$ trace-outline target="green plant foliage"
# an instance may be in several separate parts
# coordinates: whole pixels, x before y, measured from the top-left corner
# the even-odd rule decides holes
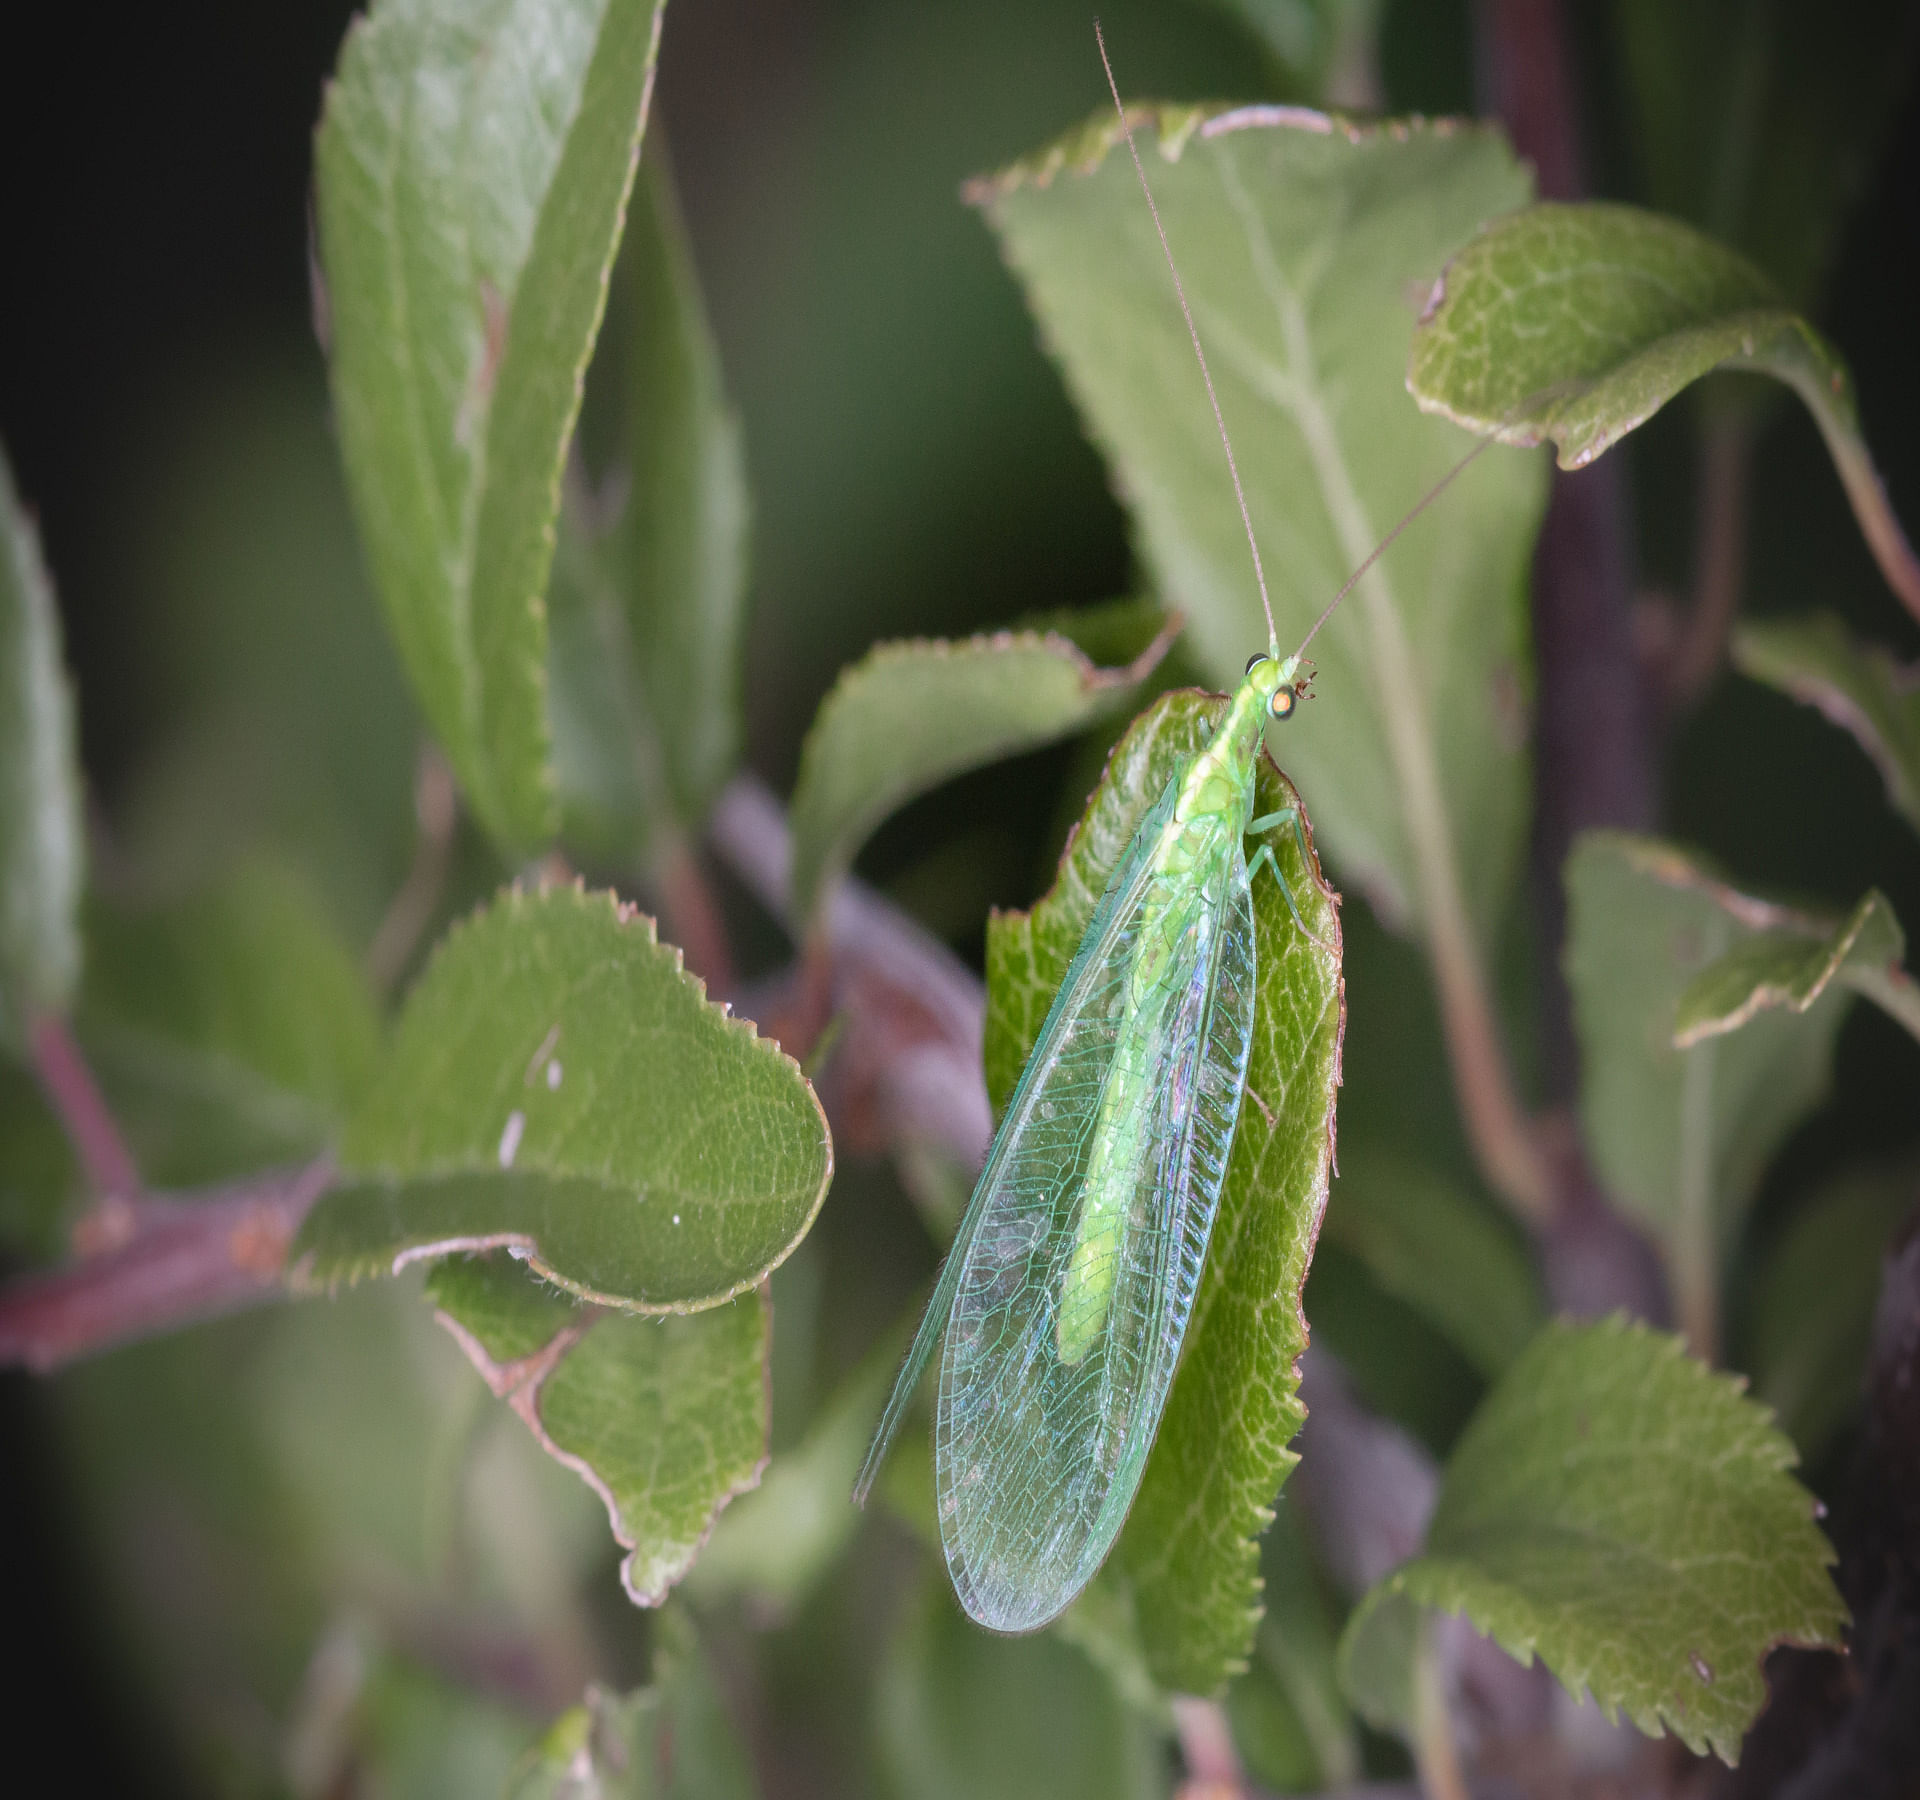
[[[1829,615],[1815,615],[1804,620],[1759,622],[1736,627],[1731,648],[1734,663],[1743,673],[1815,708],[1855,737],[1885,779],[1889,803],[1920,832],[1920,672],[1901,665],[1883,649],[1858,643],[1840,620]]]
[[[662,158],[649,150],[634,193],[598,353],[615,416],[601,503],[577,495],[562,520],[549,603],[553,754],[565,837],[602,858],[644,867],[676,835],[696,830],[737,760],[741,738],[739,658],[746,584],[749,501],[738,424],[729,407],[679,208]]]
[[[61,1225],[84,1193],[80,1171],[71,1146],[35,1081],[22,1070],[0,1063],[0,1254],[29,1263],[54,1260],[64,1247]]]
[[[585,1298],[642,1311],[683,1311],[717,1304],[754,1286],[803,1237],[825,1195],[833,1160],[825,1118],[797,1063],[711,1002],[645,917],[579,888],[507,893],[446,937],[403,1008],[390,1051],[339,1149],[348,1179],[315,1206],[293,1251],[306,1279],[326,1284],[390,1271],[398,1261],[460,1249],[516,1245],[537,1272]]]
[[[1007,632],[960,641],[927,640],[881,645],[847,671],[824,701],[804,745],[793,805],[793,917],[808,920],[833,881],[848,868],[872,829],[907,800],[966,770],[1069,736],[1103,718],[1122,713],[1167,648],[1171,635],[1162,619],[1121,667],[1097,667],[1072,637],[1054,632]],[[1141,615],[1133,603],[1121,603],[1121,630],[1132,630]],[[1103,635],[1097,618],[1088,632]]]
[[[562,1714],[520,1762],[506,1790],[508,1800],[748,1800],[758,1792],[750,1766],[718,1696],[690,1621],[671,1607],[659,1617],[651,1683],[625,1696],[595,1685],[588,1688],[583,1704]]]
[[[1741,1027],[1761,1012],[1780,1008],[1804,1014],[1836,981],[1870,995],[1912,993],[1913,984],[1900,965],[1905,939],[1884,895],[1869,891],[1843,921],[1822,921],[1752,902],[1754,923],[1772,913],[1779,921],[1744,938],[1699,974],[1682,993],[1676,1007],[1674,1041],[1681,1050]],[[1920,997],[1914,997],[1907,1008],[1920,1034]]]
[[[1612,12],[1651,200],[1660,210],[1680,215],[1755,259],[1800,306],[1814,303],[1849,201],[1861,182],[1908,66],[1912,16],[1897,0],[1848,0],[1827,9],[1778,5],[1772,0],[1700,0],[1678,7],[1661,0],[1615,0]]]
[[[616,1539],[629,1551],[621,1573],[628,1592],[639,1605],[657,1605],[686,1572],[727,1502],[755,1486],[766,1463],[768,1435],[767,1351],[772,1309],[764,1293],[692,1315],[656,1319],[591,1309],[536,1277],[517,1257],[494,1255],[445,1257],[429,1274],[427,1297],[495,1394],[510,1400],[546,1452],[581,1477],[604,1502]]]
[[[59,618],[35,528],[14,487],[10,465],[0,449],[0,1040],[16,1057],[24,1054],[35,1015],[64,1011],[80,976],[81,950],[76,912],[84,881],[84,838],[73,702],[63,667]]]
[[[544,840],[555,823],[545,693],[547,650],[544,608],[561,467],[604,302],[651,92],[661,0],[537,0],[500,19],[449,0],[384,0],[348,34],[316,141],[317,228],[330,332],[332,391],[354,508],[392,629],[418,696],[479,817],[502,846],[519,850]]]
[[[1679,1002],[1698,976],[1739,945],[1777,925],[1779,912],[1724,885],[1671,845],[1614,833],[1591,833],[1579,840],[1567,864],[1569,923],[1566,963],[1582,1056],[1581,1112],[1587,1147],[1610,1194],[1669,1242],[1698,1233],[1721,1248],[1732,1241],[1771,1153],[1827,1089],[1833,1043],[1848,997],[1831,990],[1803,1013],[1763,1012],[1735,1035],[1681,1051],[1673,1046]]]
[[[1463,1354],[1484,1377],[1496,1377],[1529,1342],[1546,1316],[1538,1275],[1521,1243],[1504,1221],[1443,1178],[1394,1152],[1346,1150],[1327,1212],[1322,1241],[1341,1245],[1358,1257],[1381,1288],[1414,1309]]]
[[[1309,1792],[1353,1786],[1362,1774],[1356,1726],[1338,1684],[1334,1633],[1297,1520],[1283,1498],[1260,1549],[1266,1608],[1251,1669],[1229,1687],[1226,1702],[1236,1744],[1259,1786],[1278,1792]]]
[[[1667,1730],[1731,1763],[1766,1694],[1760,1663],[1776,1643],[1837,1646],[1845,1612],[1827,1572],[1833,1553],[1815,1523],[1813,1500],[1789,1475],[1795,1452],[1737,1383],[1686,1357],[1678,1340],[1617,1319],[1596,1325],[1551,1324],[1491,1392],[1449,1461],[1423,1552],[1373,1589],[1348,1624],[1340,1654],[1347,1693],[1374,1722],[1406,1729],[1414,1605],[1462,1615],[1524,1662],[1538,1654],[1572,1695],[1587,1690],[1610,1714],[1622,1710],[1649,1735]]]
[[[1252,107],[1236,113],[1141,109],[1136,127],[1233,437],[1266,567],[1283,652],[1292,649],[1350,573],[1471,446],[1452,429],[1417,415],[1404,394],[1410,290],[1423,291],[1481,221],[1525,202],[1528,177],[1496,133],[1449,121],[1358,124]],[[1286,760],[1313,801],[1331,857],[1394,921],[1468,918],[1487,936],[1509,891],[1526,817],[1524,584],[1546,473],[1532,458],[1483,456],[1357,589],[1313,643],[1324,698],[1287,727]],[[1141,551],[1166,603],[1186,611],[1190,651],[1212,682],[1229,685],[1267,638],[1232,485],[1156,235],[1111,113],[975,189],[1133,518]]]
[[[1147,1723],[1124,1705],[1115,1689],[1083,1655],[1055,1634],[996,1639],[970,1624],[955,1606],[943,1578],[925,1581],[884,1656],[874,1708],[875,1741],[884,1791],[903,1800],[974,1800],[989,1793],[1001,1800],[1143,1800],[1169,1791],[1161,1757]]]
[[[599,1319],[539,1384],[532,1400],[549,1447],[593,1485],[607,1505],[615,1536],[629,1551],[620,1571],[628,1594],[641,1605],[656,1605],[692,1564],[722,1506],[757,1483],[766,1464],[769,1422],[765,1369],[772,1308],[763,1292],[697,1314],[656,1318],[609,1314]]]
[[[1791,386],[1812,411],[1838,463],[1867,462],[1846,365],[1831,345],[1781,298],[1771,282],[1743,256],[1676,220],[1630,206],[1596,203],[1540,203],[1489,225],[1449,264],[1428,302],[1415,336],[1407,384],[1423,408],[1514,443],[1554,442],[1562,468],[1584,468],[1691,383],[1719,367],[1766,374]]]
[[[202,892],[146,911],[121,912],[96,901],[86,910],[87,970],[78,1008],[79,1029],[147,1178],[159,1184],[208,1180],[316,1152],[332,1140],[368,1085],[381,1049],[381,1025],[368,982],[304,880],[278,862],[250,857]]]
[[[861,1516],[848,1500],[891,1382],[906,1348],[902,1337],[889,1334],[838,1387],[815,1416],[800,1444],[775,1456],[761,1482],[724,1512],[691,1574],[688,1590],[699,1599],[744,1592],[760,1607],[790,1611],[803,1602],[855,1534]]]
[[[1181,1361],[1131,1515],[1098,1582],[1115,1588],[1155,1681],[1172,1692],[1213,1693],[1246,1661],[1259,1611],[1256,1541],[1294,1457],[1286,1448],[1301,1423],[1295,1364],[1307,1341],[1299,1297],[1327,1194],[1343,1012],[1338,959],[1302,938],[1278,889],[1263,879],[1253,887],[1258,994],[1244,1105]],[[1030,913],[995,914],[988,923],[986,1060],[990,1094],[1003,1107],[1115,861],[1180,764],[1204,744],[1225,702],[1186,690],[1161,698],[1124,735],[1064,855],[1055,885]],[[1317,936],[1338,945],[1338,917],[1330,892],[1290,834],[1273,839],[1283,875]],[[1288,780],[1263,758],[1254,795],[1256,815],[1299,803]]]
[[[585,1305],[563,1289],[544,1283],[507,1252],[447,1255],[430,1265],[423,1294],[449,1324],[456,1326],[470,1357],[500,1371],[506,1371],[545,1350],[562,1331],[580,1328],[587,1316]],[[503,1383],[490,1378],[497,1391]]]
[[[1859,1409],[1884,1261],[1895,1232],[1920,1202],[1920,1169],[1909,1162],[1852,1170],[1814,1193],[1760,1257],[1748,1299],[1744,1365],[1752,1372],[1756,1396],[1769,1405],[1809,1463],[1827,1451]]]

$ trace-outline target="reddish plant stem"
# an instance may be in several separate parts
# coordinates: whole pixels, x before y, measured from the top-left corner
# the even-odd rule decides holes
[[[283,1267],[289,1247],[307,1213],[334,1177],[331,1164],[321,1160],[298,1170],[279,1172],[197,1196],[110,1198],[92,1218],[99,1241],[94,1253],[64,1268],[22,1279],[0,1292],[0,1365],[19,1364],[41,1373],[112,1346],[285,1296]]]
[[[738,984],[726,928],[693,846],[681,842],[668,853],[655,876],[667,938],[681,948],[686,966],[704,981],[711,996],[722,999],[734,993]]]
[[[422,748],[416,768],[414,796],[418,829],[413,864],[382,918],[366,954],[365,964],[370,981],[383,994],[392,988],[406,968],[434,914],[444,888],[458,816],[458,797],[452,771],[438,748],[430,744]]]
[[[31,1030],[31,1053],[40,1082],[77,1153],[90,1186],[100,1198],[133,1197],[142,1190],[137,1168],[83,1055],[63,1018],[49,1014],[37,1019]]]

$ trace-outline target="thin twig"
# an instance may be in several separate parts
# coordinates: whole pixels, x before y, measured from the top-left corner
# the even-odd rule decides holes
[[[1218,1702],[1179,1695],[1172,1703],[1176,1731],[1186,1774],[1177,1791],[1177,1800],[1242,1800],[1248,1789],[1225,1710]]]
[[[1669,706],[1687,709],[1699,700],[1717,672],[1737,613],[1745,576],[1748,492],[1753,442],[1753,423],[1746,411],[1715,410],[1703,421],[1698,449],[1699,491],[1695,568],[1691,611],[1663,676]]]
[[[0,1292],[0,1365],[19,1364],[43,1372],[106,1348],[286,1296],[282,1270],[288,1248],[310,1208],[333,1179],[332,1165],[324,1159],[294,1171],[280,1171],[199,1194],[117,1200],[112,1245],[63,1268],[21,1279]]]
[[[736,990],[737,980],[724,921],[692,846],[680,841],[666,854],[654,876],[667,938],[681,949],[687,966],[704,981],[711,996],[727,998]]]
[[[142,1191],[137,1168],[81,1051],[64,1018],[49,1014],[36,1019],[31,1031],[31,1054],[40,1082],[78,1156],[90,1186],[100,1199],[129,1198]]]
[[[390,991],[408,965],[440,901],[451,856],[451,848],[457,820],[458,798],[452,770],[436,746],[423,745],[416,767],[414,794],[417,831],[414,859],[400,889],[394,895],[366,953],[365,965],[369,979],[381,994]]]
[[[1413,1748],[1424,1800],[1472,1800],[1454,1736],[1436,1638],[1436,1620],[1425,1618],[1419,1631],[1414,1666],[1415,1738]]]

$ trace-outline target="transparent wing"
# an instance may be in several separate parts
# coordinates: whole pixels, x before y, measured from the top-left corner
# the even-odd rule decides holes
[[[972,1618],[998,1631],[1031,1631],[1062,1612],[1104,1560],[1132,1502],[1179,1357],[1214,1218],[1240,1106],[1254,1002],[1253,924],[1244,855],[1237,838],[1227,852],[1183,883],[1178,950],[1146,999],[1127,991],[1142,919],[1169,898],[1155,880],[1137,875],[1096,934],[1091,928],[1027,1069],[970,1209],[968,1239],[955,1247],[936,1431],[937,1488],[943,1539],[956,1592]],[[1112,1290],[1092,1349],[1071,1363],[1061,1360],[1056,1327],[1088,1170],[1102,1136],[1107,1167],[1119,1156],[1131,1177],[1113,1250]]]
[[[1178,771],[1133,836],[1111,876],[1052,1004],[990,1148],[978,1181],[880,1421],[853,1492],[855,1503],[863,1505],[950,1315],[957,1289],[988,1213],[991,1196],[1001,1184],[1001,1174],[1032,1110],[1037,1072],[1055,1065],[1070,1029],[1084,1013],[1092,984],[1105,981],[1121,928],[1135,924],[1150,877],[1147,852],[1158,839],[1178,797]]]

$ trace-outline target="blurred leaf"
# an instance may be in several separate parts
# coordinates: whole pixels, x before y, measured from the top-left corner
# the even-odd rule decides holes
[[[1221,10],[1242,21],[1306,98],[1324,104],[1378,111],[1380,104],[1380,78],[1376,63],[1383,0],[1214,0]]]
[[[72,1205],[85,1191],[71,1143],[47,1105],[37,1083],[18,1068],[0,1062],[0,1259],[38,1263],[57,1259],[65,1247],[62,1226]]]
[[[1830,1182],[1804,1204],[1759,1260],[1747,1301],[1746,1366],[1752,1371],[1756,1396],[1771,1406],[1809,1463],[1820,1457],[1859,1410],[1883,1262],[1894,1233],[1920,1202],[1920,1172],[1911,1163],[1849,1172]]]
[[[141,602],[127,639],[135,714],[159,721],[156,737],[115,786],[110,822],[114,889],[154,897],[182,895],[247,854],[267,853],[302,873],[356,951],[366,948],[411,867],[418,839],[414,778],[424,732],[356,541],[321,365],[302,346],[271,356],[223,344],[207,369],[192,371],[193,404],[171,409],[144,462],[142,503],[114,566]],[[450,883],[448,917],[472,902],[459,883]]]
[[[86,913],[88,967],[78,1012],[81,1035],[147,1178],[162,1185],[205,1181],[316,1152],[330,1141],[366,1089],[381,1048],[381,1026],[369,983],[303,879],[276,863],[256,856],[240,863],[213,886],[180,901],[137,912],[119,912],[97,902]]]
[[[1746,937],[1696,976],[1678,999],[1673,1041],[1684,1050],[1715,1036],[1738,1030],[1762,1012],[1778,1009],[1804,1014],[1836,980],[1871,996],[1914,986],[1900,966],[1905,939],[1885,897],[1871,889],[1848,917],[1835,924],[1750,901],[1747,923],[1758,923],[1771,913],[1777,922]],[[1912,998],[1906,1010],[1916,1035],[1920,1035],[1920,997]]]
[[[616,1539],[629,1553],[622,1566],[622,1580],[636,1604],[656,1606],[686,1573],[728,1500],[755,1487],[766,1464],[769,1424],[767,1360],[771,1310],[765,1292],[699,1313],[659,1319],[589,1309],[540,1281],[517,1257],[447,1257],[430,1275],[426,1296],[494,1393],[509,1400],[545,1452],[580,1477],[604,1503]]]
[[[1276,886],[1261,880],[1253,889],[1258,997],[1242,1113],[1182,1357],[1130,1517],[1098,1582],[1120,1588],[1153,1677],[1168,1691],[1216,1692],[1246,1660],[1259,1614],[1256,1538],[1269,1521],[1272,1499],[1296,1459],[1287,1447],[1302,1421],[1295,1364],[1307,1341],[1299,1297],[1327,1194],[1342,1012],[1338,959],[1304,940]],[[1178,768],[1205,744],[1226,702],[1187,690],[1164,697],[1129,727],[1066,850],[1055,885],[1030,913],[994,914],[988,924],[986,1062],[990,1094],[1003,1107],[1115,862]],[[1338,945],[1338,915],[1317,867],[1305,866],[1291,833],[1273,839],[1282,873],[1318,936]],[[1263,756],[1258,766],[1254,811],[1264,815],[1299,801],[1289,781]]]
[[[1735,1236],[1763,1171],[1775,1148],[1824,1094],[1830,1079],[1831,1048],[1849,997],[1831,991],[1804,1014],[1764,1013],[1735,1035],[1680,1051],[1673,1043],[1679,999],[1704,969],[1778,921],[1778,911],[1724,886],[1681,851],[1657,841],[1598,831],[1579,839],[1565,867],[1570,916],[1566,962],[1582,1056],[1581,1112],[1587,1147],[1609,1192],[1669,1244],[1697,1229],[1722,1248]]]
[[[1236,1742],[1255,1782],[1277,1792],[1308,1792],[1352,1786],[1362,1774],[1356,1728],[1339,1686],[1335,1655],[1335,1635],[1306,1548],[1290,1507],[1283,1500],[1262,1543],[1261,1563],[1267,1610],[1259,1630],[1253,1666],[1228,1689],[1227,1706]]]
[[[623,1696],[596,1685],[588,1687],[584,1704],[561,1714],[535,1748],[523,1757],[506,1791],[509,1800],[744,1800],[758,1792],[749,1764],[714,1687],[693,1628],[681,1613],[671,1607],[659,1617],[652,1680],[648,1686]]]
[[[1892,805],[1920,831],[1920,669],[1904,667],[1879,647],[1857,643],[1840,619],[1816,614],[1803,620],[1746,624],[1734,629],[1732,659],[1743,673],[1818,709],[1831,721],[1851,733],[1880,770]]]
[[[1323,1232],[1315,1252],[1303,1302],[1313,1340],[1332,1351],[1348,1374],[1365,1408],[1415,1436],[1436,1458],[1445,1457],[1485,1391],[1485,1378],[1424,1311],[1388,1291],[1359,1257]]]
[[[1851,0],[1821,8],[1763,0],[1698,0],[1677,7],[1662,0],[1616,0],[1613,16],[1651,201],[1751,255],[1800,306],[1814,303],[1852,197],[1866,175],[1907,70],[1913,18],[1899,0]]]
[[[385,0],[348,33],[316,141],[317,233],[327,287],[335,409],[357,517],[388,616],[416,691],[477,813],[504,848],[526,849],[554,826],[545,688],[547,652],[544,609],[561,470],[633,176],[652,82],[661,0],[532,0],[512,13],[477,15],[457,0]]]
[[[1065,737],[1106,715],[1122,712],[1169,644],[1173,628],[1163,622],[1159,630],[1125,667],[1096,667],[1072,639],[1055,633],[1007,632],[960,641],[926,640],[881,645],[843,674],[823,703],[805,742],[791,813],[794,838],[792,909],[796,920],[810,919],[827,889],[848,868],[872,829],[906,801],[958,773]],[[1123,630],[1139,617],[1134,603],[1124,602]]]
[[[1125,1707],[1114,1689],[1080,1653],[1053,1634],[997,1639],[971,1625],[955,1607],[943,1578],[925,1580],[881,1663],[874,1715],[878,1757],[885,1791],[901,1800],[1026,1800],[1111,1800],[1167,1794],[1168,1785],[1158,1746],[1143,1721]]]
[[[575,888],[507,893],[445,938],[406,1003],[381,1073],[347,1131],[339,1155],[349,1178],[315,1206],[292,1253],[312,1282],[329,1283],[392,1271],[397,1263],[454,1250],[516,1245],[536,1272],[585,1298],[642,1311],[682,1311],[717,1304],[754,1286],[807,1231],[831,1179],[832,1151],[824,1116],[797,1063],[711,1002],[645,916]]]
[[[380,1654],[367,1671],[341,1745],[335,1780],[313,1791],[331,1793],[347,1783],[379,1793],[408,1796],[408,1800],[470,1800],[503,1792],[526,1732],[525,1716],[476,1688],[397,1654]]]
[[[1732,1761],[1766,1694],[1760,1663],[1776,1643],[1837,1647],[1846,1612],[1826,1571],[1834,1554],[1813,1520],[1814,1501],[1788,1474],[1795,1453],[1738,1383],[1686,1357],[1679,1341],[1618,1318],[1595,1325],[1550,1324],[1490,1394],[1449,1462],[1423,1553],[1374,1587],[1349,1622],[1340,1650],[1346,1691],[1373,1721],[1404,1729],[1410,1603],[1463,1616],[1525,1664],[1538,1653],[1572,1696],[1586,1688],[1610,1715],[1622,1709],[1650,1736],[1670,1729],[1694,1749]]]
[[[1362,126],[1258,108],[1230,114],[1142,110],[1136,127],[1236,446],[1254,526],[1264,547],[1282,650],[1290,648],[1381,538],[1471,447],[1443,422],[1420,418],[1403,391],[1414,294],[1426,291],[1449,254],[1486,218],[1524,203],[1528,177],[1497,133],[1448,121]],[[1286,762],[1314,806],[1331,858],[1394,922],[1469,919],[1488,937],[1510,889],[1527,816],[1525,588],[1547,472],[1534,458],[1481,457],[1314,638],[1323,699],[1287,727]],[[1245,537],[1207,398],[1145,203],[1111,115],[975,188],[1135,523],[1139,547],[1166,604],[1188,614],[1188,648],[1214,684],[1230,686],[1269,637],[1249,575]]]
[[[1891,588],[1920,616],[1920,565],[1890,504],[1860,427],[1850,375],[1841,356],[1747,259],[1678,221],[1623,205],[1539,204],[1490,224],[1449,265],[1427,299],[1406,380],[1422,408],[1511,443],[1555,442],[1562,468],[1583,468],[1690,384],[1716,369],[1770,375],[1795,391],[1813,414],[1862,533]]]
[[[656,850],[659,833],[695,832],[738,758],[741,732],[739,666],[746,580],[749,501],[738,423],[729,408],[677,201],[660,156],[649,151],[634,193],[599,354],[612,362],[619,417],[609,484],[619,494],[617,518],[596,530],[573,509],[563,521],[549,609],[554,762],[566,836],[602,856],[643,865]]]
[[[15,489],[10,465],[0,449],[0,1041],[17,1056],[25,1056],[35,1015],[65,1011],[80,976],[81,950],[76,914],[85,878],[85,851],[73,702],[63,664],[59,616],[35,525]]]
[[[744,1592],[762,1604],[788,1610],[801,1603],[854,1535],[861,1516],[849,1499],[884,1399],[905,1351],[904,1336],[889,1334],[835,1390],[798,1445],[775,1456],[761,1482],[723,1514],[691,1574],[690,1591],[698,1598]]]
[[[1338,1243],[1358,1257],[1381,1288],[1413,1308],[1489,1379],[1498,1375],[1529,1342],[1547,1316],[1539,1279],[1520,1241],[1506,1223],[1438,1175],[1395,1153],[1347,1148],[1323,1228],[1322,1243]]]

